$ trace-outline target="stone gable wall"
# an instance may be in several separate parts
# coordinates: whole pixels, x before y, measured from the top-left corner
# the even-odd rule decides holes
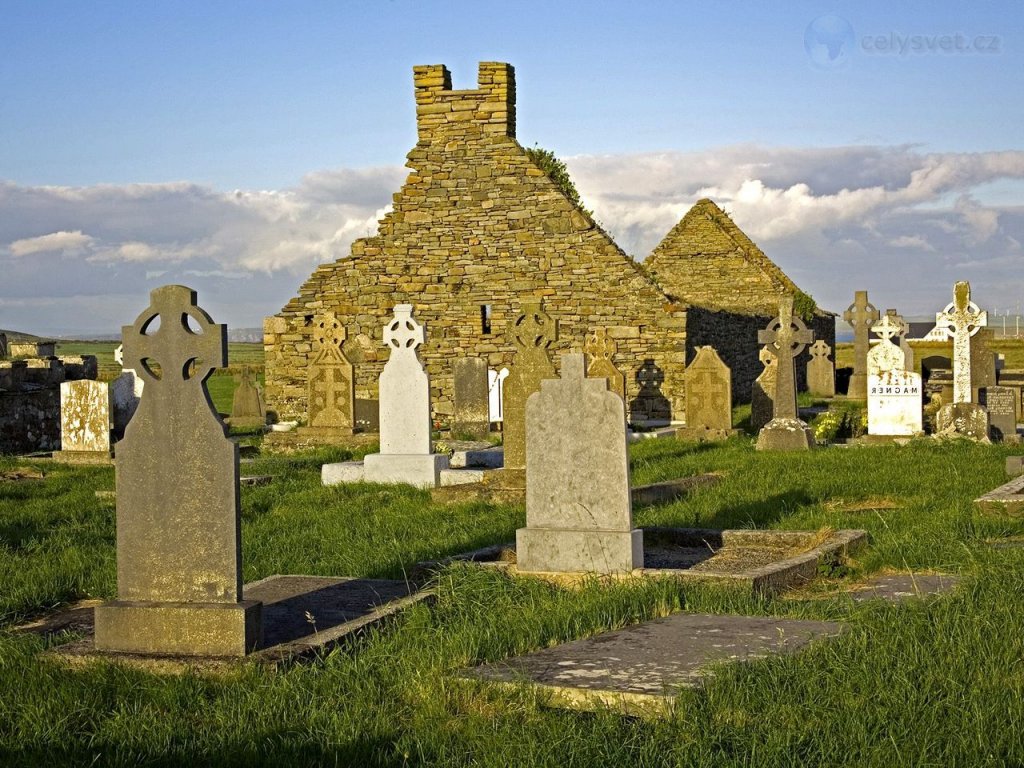
[[[356,397],[376,398],[377,380],[387,356],[380,333],[395,304],[412,303],[418,320],[426,325],[428,340],[419,350],[432,379],[435,417],[445,421],[452,412],[452,359],[465,356],[484,356],[492,369],[510,365],[514,348],[505,333],[518,314],[524,297],[543,297],[545,310],[559,321],[560,340],[551,347],[555,364],[559,351],[581,350],[587,333],[604,326],[619,345],[614,361],[627,377],[627,401],[639,392],[634,372],[650,357],[665,371],[664,392],[682,419],[687,308],[674,302],[532,162],[515,139],[514,77],[511,65],[482,62],[478,90],[453,92],[444,66],[416,67],[414,71],[419,141],[408,157],[409,175],[375,236],[354,242],[350,256],[318,268],[282,312],[264,322],[268,405],[281,418],[304,418],[306,409],[306,371],[313,352],[309,327],[318,312],[335,311],[349,333],[343,350],[356,367]],[[484,332],[483,311],[489,311],[490,333]]]

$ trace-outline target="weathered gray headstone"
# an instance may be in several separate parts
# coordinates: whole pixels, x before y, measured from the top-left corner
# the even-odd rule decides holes
[[[696,356],[685,372],[686,427],[677,430],[677,438],[692,440],[715,440],[724,439],[735,432],[732,427],[731,372],[712,346],[702,346],[697,349]]]
[[[777,369],[777,360],[769,347],[765,346],[759,350],[759,359],[764,368],[752,385],[751,396],[751,428],[758,431],[773,419]]]
[[[962,435],[981,441],[988,441],[988,418],[983,408],[972,401],[971,350],[971,338],[987,325],[987,312],[982,311],[970,298],[970,284],[962,280],[954,285],[954,300],[941,312],[936,314],[936,328],[944,332],[953,339],[953,402],[942,407],[936,414],[936,433],[941,436]]]
[[[848,392],[848,397],[855,399],[865,400],[867,396],[867,355],[869,347],[869,329],[879,318],[878,310],[868,301],[867,291],[856,291],[854,303],[850,305],[844,313],[844,320],[854,328],[854,370],[849,383]]]
[[[978,393],[980,389],[997,385],[997,355],[992,346],[995,340],[995,329],[986,327],[981,329],[974,335],[970,337],[970,366],[972,401],[978,402]]]
[[[625,400],[625,375],[613,364],[613,358],[617,350],[617,345],[614,339],[608,336],[607,329],[602,327],[595,329],[593,334],[586,338],[583,350],[588,362],[587,375],[591,377],[603,377],[609,380],[609,389],[617,394]]]
[[[633,529],[624,401],[609,389],[605,379],[586,377],[584,355],[572,352],[561,356],[562,378],[542,381],[540,391],[531,396],[527,405],[527,486],[526,505],[527,527],[517,530],[517,564],[520,571],[623,573],[643,566],[642,531]]]
[[[503,418],[504,469],[509,470],[524,470],[526,466],[526,402],[530,395],[539,390],[541,380],[556,378],[556,372],[549,358],[548,348],[558,337],[558,323],[542,310],[541,299],[524,299],[521,313],[510,330],[510,338],[517,350],[504,385]]]
[[[473,439],[485,439],[490,432],[489,400],[487,363],[486,359],[478,357],[457,358],[453,363],[453,376],[454,380],[453,401],[454,411],[450,430],[457,435],[465,435]]]
[[[814,446],[813,433],[805,423],[799,419],[796,398],[796,382],[795,359],[813,339],[813,332],[807,329],[802,320],[793,314],[793,297],[784,294],[780,299],[779,317],[758,333],[758,342],[771,348],[777,362],[773,418],[759,432],[756,445],[756,450],[805,450]]]
[[[314,318],[312,332],[318,353],[309,365],[307,425],[298,429],[299,434],[329,438],[347,436],[353,433],[355,420],[354,411],[354,377],[353,366],[341,350],[347,333],[334,313],[327,312]]]
[[[832,350],[826,342],[820,339],[814,342],[809,348],[810,358],[807,367],[808,390],[812,395],[820,397],[833,397],[835,393],[835,370],[831,355]]]
[[[111,393],[107,383],[90,380],[79,380],[60,383],[61,450],[53,453],[54,460],[70,463],[109,463],[111,459]]]
[[[412,318],[413,304],[395,305],[393,319],[384,327],[383,340],[391,353],[379,379],[380,405],[380,453],[364,457],[365,479],[370,482],[405,483],[427,488],[438,487],[440,470],[448,468],[448,456],[431,453],[430,379],[418,356],[418,347],[426,341],[425,328]]]
[[[236,378],[238,385],[234,392],[230,422],[233,427],[252,427],[265,426],[267,419],[266,408],[257,384],[255,371],[249,366],[243,366],[241,373]]]
[[[991,439],[1002,442],[1018,442],[1017,427],[1016,405],[1017,395],[1013,388],[998,386],[991,386],[980,389],[980,404],[988,411]]]
[[[214,409],[205,384],[212,371],[227,364],[227,330],[196,305],[196,293],[185,286],[169,285],[151,291],[151,304],[123,334],[125,361],[147,380],[144,396],[119,445],[116,466],[117,502],[117,600],[95,608],[95,642],[98,650],[130,653],[199,656],[241,656],[255,648],[260,636],[260,604],[242,598],[238,446],[226,437],[225,428]]]

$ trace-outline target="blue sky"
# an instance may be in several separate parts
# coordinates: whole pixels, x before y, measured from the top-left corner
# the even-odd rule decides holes
[[[1018,276],[1024,238],[1024,160],[1019,139],[1024,117],[1024,11],[1019,4],[859,3],[477,3],[400,0],[385,2],[42,2],[0,2],[0,270],[0,326],[47,333],[111,330],[133,318],[151,287],[171,280],[192,285],[215,317],[250,327],[281,307],[318,262],[346,256],[352,238],[367,234],[403,178],[402,165],[416,138],[410,67],[418,63],[445,63],[458,87],[473,88],[478,60],[510,61],[517,69],[519,143],[539,143],[566,158],[587,200],[624,249],[642,259],[698,196],[710,193],[802,287],[839,312],[857,287],[910,315],[935,312],[949,299],[953,279],[971,279],[976,297],[994,309],[1014,308],[1024,284]],[[809,54],[804,42],[808,25],[823,15],[844,19],[852,36],[838,63]]]

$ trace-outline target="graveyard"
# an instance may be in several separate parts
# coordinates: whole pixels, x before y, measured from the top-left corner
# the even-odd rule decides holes
[[[1024,153],[1012,149],[1017,17],[1000,5],[964,11],[864,6],[805,20],[806,7],[701,8],[607,3],[571,11],[479,4],[132,5],[9,13],[0,181],[0,768],[27,766],[624,766],[1024,766],[1024,318],[1019,301]]]

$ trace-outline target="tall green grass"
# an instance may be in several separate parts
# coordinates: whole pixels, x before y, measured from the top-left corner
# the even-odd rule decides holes
[[[826,449],[802,455],[755,453],[746,438],[700,447],[667,440],[644,441],[631,448],[635,484],[712,471],[722,473],[722,481],[673,504],[637,509],[639,524],[789,528],[862,527],[871,531],[872,545],[853,565],[852,579],[881,568],[953,570],[962,576],[958,592],[936,599],[899,604],[861,603],[825,592],[764,598],[733,589],[659,581],[607,584],[595,579],[575,591],[455,564],[438,573],[436,603],[416,605],[388,624],[314,662],[275,672],[248,666],[224,677],[161,677],[111,664],[71,670],[40,659],[44,640],[0,634],[0,765],[421,765],[546,766],[1011,765],[1024,763],[1024,687],[1023,550],[991,550],[985,539],[1024,533],[1021,522],[977,517],[969,500],[1002,481],[1003,448],[961,443]],[[661,721],[634,721],[607,711],[585,714],[548,709],[537,691],[456,681],[459,669],[652,618],[676,610],[841,620],[848,631],[797,655],[722,667],[703,690],[681,692],[673,715]],[[319,463],[348,457],[338,450],[303,456],[259,459],[250,469],[279,475],[274,485],[243,489],[243,546],[246,581],[279,572],[401,577],[416,561],[509,539],[524,519],[521,506],[431,505],[428,494],[406,488],[365,485],[325,488],[319,485]],[[113,487],[111,470],[54,468],[44,481],[0,482],[0,628],[60,602],[114,594],[113,507],[95,498],[94,490]]]

